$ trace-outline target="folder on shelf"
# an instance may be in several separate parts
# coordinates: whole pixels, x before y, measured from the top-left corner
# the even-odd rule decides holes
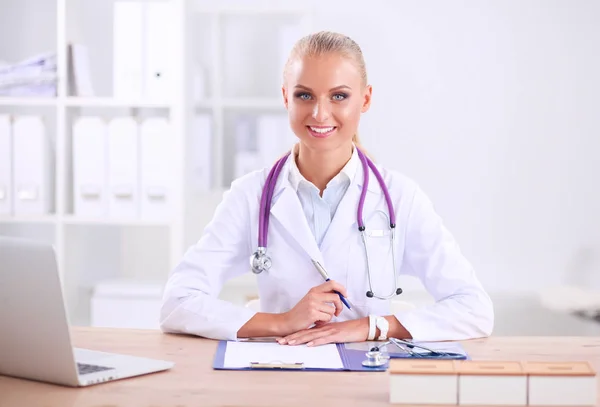
[[[169,218],[172,198],[172,194],[168,188],[172,185],[173,157],[171,150],[173,139],[170,129],[170,125],[166,118],[155,117],[144,120],[140,127],[140,164],[141,189],[140,193],[141,203],[141,218],[148,220],[165,220]]]
[[[116,1],[114,5],[113,30],[113,97],[134,100],[143,98],[155,101],[167,101],[172,97],[173,51],[175,25],[174,10],[171,2],[162,2]]]
[[[172,55],[173,45],[173,33],[175,29],[173,7],[172,2],[142,2],[143,8],[143,53],[144,61],[142,65],[144,98],[159,101],[167,101],[171,99],[173,86],[172,76],[173,72],[172,65],[174,60]]]
[[[132,117],[118,117],[111,120],[108,125],[108,177],[109,193],[108,197],[109,207],[109,216],[113,218],[137,218],[139,213],[139,181],[138,158],[138,124]]]
[[[143,50],[142,46],[143,26],[143,12],[144,2],[134,1],[115,1],[113,7],[113,96],[118,99],[137,100],[142,97],[143,79]]]
[[[53,190],[54,167],[49,138],[42,118],[37,116],[17,116],[13,124],[13,201],[15,214],[46,214],[52,211],[54,195]]]
[[[95,96],[95,92],[91,76],[90,60],[88,47],[83,44],[73,43],[69,45],[69,57],[71,70],[69,80],[74,91],[74,95],[82,97],[91,97]]]
[[[98,217],[106,216],[108,211],[107,175],[107,143],[106,124],[100,117],[83,117],[76,120],[73,126],[73,182],[74,214],[83,216]]]
[[[5,215],[12,214],[12,136],[11,117],[8,115],[0,115],[0,213]]]
[[[362,363],[366,358],[364,351],[348,349],[344,344],[333,344],[311,347],[303,345],[294,346],[280,345],[276,342],[224,341],[220,341],[218,345],[212,368],[219,370],[291,370],[314,371],[383,371],[387,370],[387,365],[376,367],[365,367]]]

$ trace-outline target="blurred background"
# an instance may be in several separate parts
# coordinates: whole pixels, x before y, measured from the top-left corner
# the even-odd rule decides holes
[[[371,110],[363,116],[359,129],[363,143],[377,162],[415,178],[431,199],[494,300],[496,311],[495,335],[600,335],[600,159],[600,3],[594,0],[346,1],[69,0],[1,0],[0,5],[0,234],[40,240],[54,244],[72,325],[156,328],[163,283],[188,247],[195,244],[233,178],[269,164],[294,143],[281,98],[281,69],[295,41],[309,32],[325,29],[346,33],[362,46],[374,95]],[[220,297],[244,305],[256,296],[255,277],[249,274],[225,284]],[[432,301],[419,282],[400,277],[404,299],[418,305]]]

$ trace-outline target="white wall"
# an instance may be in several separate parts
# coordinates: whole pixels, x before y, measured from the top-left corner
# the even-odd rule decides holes
[[[0,0],[0,60],[9,63],[14,63],[39,53],[56,52],[56,1],[20,0]]]
[[[347,2],[318,2],[317,29],[339,30],[355,38],[363,48],[374,93],[373,108],[363,117],[361,128],[363,143],[379,162],[405,173],[417,180],[429,195],[488,288],[525,290],[538,289],[564,281],[590,283],[600,289],[600,196],[596,177],[600,172],[600,98],[600,2],[590,1],[391,1]]]

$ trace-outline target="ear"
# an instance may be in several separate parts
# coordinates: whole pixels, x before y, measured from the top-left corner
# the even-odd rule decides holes
[[[372,87],[371,85],[367,85],[364,90],[363,100],[363,104],[361,108],[361,113],[364,113],[368,111],[370,107],[371,103],[372,95]]]
[[[282,86],[282,94],[285,108],[288,109],[288,97],[287,88],[284,86]]]

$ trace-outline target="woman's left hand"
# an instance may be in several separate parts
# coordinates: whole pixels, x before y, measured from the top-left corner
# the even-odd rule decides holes
[[[369,317],[349,321],[320,324],[314,327],[294,333],[280,339],[279,344],[296,345],[307,344],[307,346],[315,346],[332,343],[359,342],[367,340],[369,329]]]

